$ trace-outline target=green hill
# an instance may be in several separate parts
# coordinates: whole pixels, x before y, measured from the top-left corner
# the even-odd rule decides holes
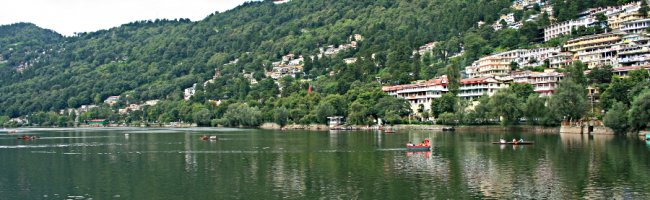
[[[227,105],[242,102],[261,111],[262,121],[275,121],[282,117],[295,122],[322,122],[325,115],[354,115],[351,111],[360,111],[358,120],[368,123],[372,117],[400,114],[399,108],[387,113],[384,108],[374,108],[375,104],[393,105],[388,102],[378,102],[386,95],[380,94],[378,81],[385,84],[404,83],[446,73],[448,65],[454,72],[483,55],[498,50],[536,45],[540,38],[540,28],[546,24],[543,20],[526,23],[519,31],[507,30],[495,32],[488,26],[477,27],[479,20],[491,25],[501,14],[509,12],[511,0],[384,0],[362,1],[295,0],[282,4],[275,4],[271,1],[250,2],[223,13],[215,13],[198,22],[192,22],[186,19],[141,21],[106,30],[63,37],[51,31],[38,28],[31,24],[17,24],[0,27],[0,51],[6,63],[0,65],[0,115],[15,117],[37,112],[58,111],[65,108],[77,108],[82,105],[100,104],[109,96],[122,95],[125,104],[155,99],[169,100],[161,105],[143,112],[150,121],[196,121],[200,118],[217,119],[226,115],[226,106],[214,107],[207,100],[225,100]],[[271,69],[271,63],[281,60],[282,56],[290,53],[305,56],[304,74],[298,74],[297,79],[283,77],[276,86],[273,80],[264,76],[264,72]],[[313,60],[309,57],[320,53],[320,49],[349,43],[353,34],[363,35],[357,47],[340,53],[335,56]],[[432,41],[440,41],[432,53],[423,59],[412,54],[413,49]],[[188,102],[182,101],[183,89],[190,87],[199,82],[196,95]],[[273,115],[275,108],[287,109],[287,117]],[[221,75],[204,87],[201,83],[212,78],[216,69]],[[252,73],[258,84],[252,85],[243,73]],[[354,57],[360,61],[347,65],[341,60]],[[304,95],[311,84],[317,97]],[[450,61],[448,57],[464,49],[462,56]],[[24,47],[24,56],[11,46]],[[96,114],[92,117],[109,117],[110,113]],[[21,63],[30,63],[18,70]],[[331,109],[322,102],[337,108]],[[125,116],[113,116],[117,120]]]

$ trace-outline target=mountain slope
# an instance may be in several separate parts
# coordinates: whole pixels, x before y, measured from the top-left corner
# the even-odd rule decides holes
[[[458,53],[458,40],[480,20],[491,22],[497,19],[497,11],[508,7],[511,2],[504,0],[401,0],[357,1],[295,0],[288,3],[276,5],[270,1],[249,3],[224,13],[216,13],[199,22],[158,20],[132,23],[108,30],[82,34],[74,37],[48,40],[43,44],[54,50],[43,53],[38,62],[19,73],[6,68],[0,70],[0,115],[17,116],[39,111],[57,111],[64,108],[75,108],[81,105],[99,103],[108,96],[127,94],[135,101],[164,98],[179,99],[182,89],[206,80],[214,74],[215,67],[224,75],[205,94],[204,99],[220,99],[229,98],[240,101],[246,101],[252,88],[247,84],[236,84],[242,80],[241,71],[262,73],[272,62],[280,60],[281,56],[290,53],[307,56],[316,54],[321,46],[345,44],[351,34],[360,34],[366,37],[358,49],[344,53],[349,57],[371,57],[371,53],[377,56],[375,67],[344,68],[340,61],[323,60],[306,74],[312,78],[324,75],[335,68],[343,72],[314,84],[328,84],[337,81],[337,86],[328,93],[346,93],[353,81],[372,82],[379,73],[386,82],[403,82],[420,78],[409,73],[420,71],[412,63],[411,50],[430,41],[457,40],[444,52]],[[239,62],[234,65],[223,65],[237,58]],[[25,58],[26,62],[36,58]],[[8,48],[3,45],[2,52]]]

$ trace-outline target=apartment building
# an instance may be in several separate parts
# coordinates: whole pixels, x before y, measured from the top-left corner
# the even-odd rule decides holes
[[[650,26],[650,18],[646,18],[648,19],[640,19],[632,21],[624,22],[620,30],[630,34],[644,33]]]
[[[563,35],[570,35],[572,30],[581,27],[587,27],[591,26],[597,22],[596,18],[590,15],[575,20],[571,20],[553,24],[548,26],[544,30],[544,41],[548,41],[554,38],[559,37]]]
[[[575,53],[573,60],[579,60],[586,64],[590,69],[602,65],[608,65],[617,66],[617,51],[619,48],[619,44],[624,34],[620,32],[609,33],[586,36],[567,41],[564,46],[569,51]]]
[[[419,109],[420,105],[424,105],[425,110],[431,110],[431,104],[434,99],[440,98],[443,94],[448,92],[448,80],[446,76],[442,76],[442,77],[426,81],[422,81],[417,83],[411,84],[390,86],[386,86],[382,87],[382,90],[390,95],[406,99],[410,103],[412,111],[416,111]]]
[[[473,78],[465,79],[461,80],[461,84],[459,90],[458,97],[469,100],[473,100],[477,99],[486,94],[490,96],[494,95],[499,89],[507,88],[508,84],[499,81],[494,78],[488,77],[482,77],[478,78]]]

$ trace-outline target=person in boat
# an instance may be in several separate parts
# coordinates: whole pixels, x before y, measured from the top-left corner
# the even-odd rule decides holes
[[[208,140],[209,139],[208,136],[204,135],[199,138],[202,140]]]
[[[524,139],[522,138],[518,141],[520,142],[524,142]]]
[[[415,145],[411,142],[410,142],[406,144],[407,147],[411,147]]]
[[[500,143],[505,144],[506,142],[506,140],[502,138],[499,140]]]

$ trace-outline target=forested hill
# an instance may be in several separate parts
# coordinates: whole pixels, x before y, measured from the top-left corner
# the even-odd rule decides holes
[[[187,20],[163,20],[135,22],[111,29],[64,38],[50,31],[35,28],[29,24],[2,26],[2,53],[11,47],[6,44],[24,42],[25,50],[21,55],[10,56],[3,53],[3,60],[23,56],[23,62],[30,62],[21,73],[16,70],[20,62],[4,63],[0,73],[0,114],[14,117],[37,111],[57,111],[64,108],[75,108],[81,105],[101,103],[107,96],[129,94],[135,100],[178,98],[182,89],[211,78],[217,67],[223,75],[222,85],[213,91],[208,91],[208,99],[238,98],[245,99],[250,88],[240,89],[235,83],[242,70],[261,73],[269,63],[278,60],[287,53],[310,55],[318,51],[319,47],[346,43],[351,34],[361,34],[366,38],[356,51],[348,52],[351,56],[369,56],[373,53],[384,59],[382,69],[373,69],[361,77],[349,77],[351,81],[341,81],[340,92],[344,94],[352,80],[371,81],[379,71],[388,71],[386,79],[412,80],[417,77],[408,76],[411,50],[418,46],[434,40],[441,41],[455,37],[457,41],[460,34],[475,26],[479,20],[494,21],[498,15],[497,11],[509,6],[511,2],[503,0],[399,0],[361,1],[296,0],[276,5],[270,1],[249,3],[223,13],[216,13],[199,22],[191,22]],[[308,76],[317,76],[326,73],[322,68],[307,72]],[[230,62],[239,57],[237,65],[224,68],[223,64]],[[458,45],[451,45],[451,51],[459,51]],[[40,52],[26,47],[40,48]],[[30,56],[31,52],[37,53],[38,57]]]

